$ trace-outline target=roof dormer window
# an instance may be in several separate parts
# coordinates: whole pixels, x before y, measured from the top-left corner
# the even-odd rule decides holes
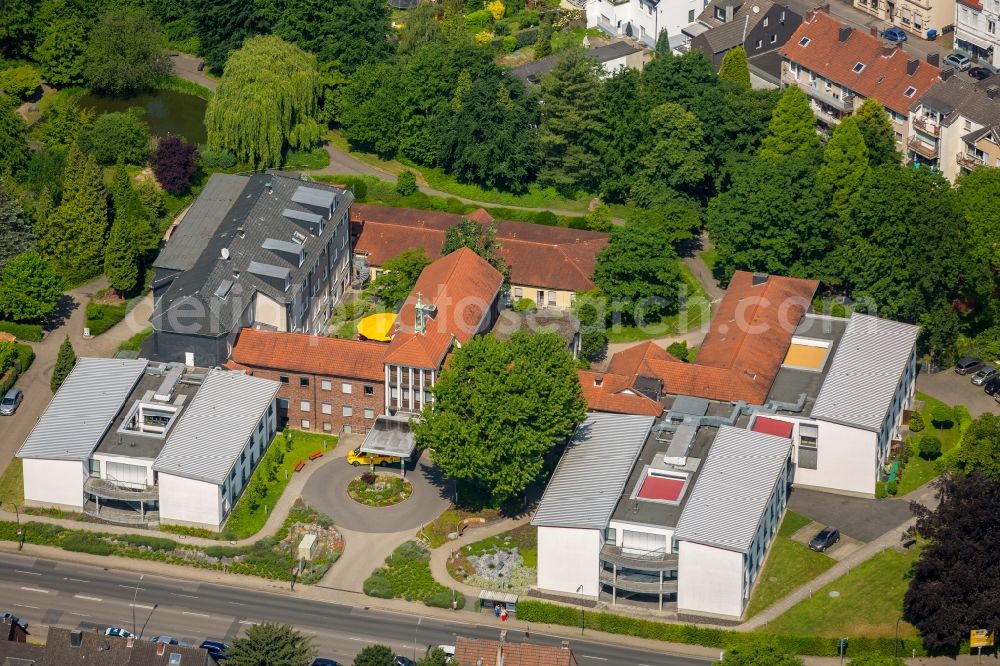
[[[865,68],[865,64],[861,62],[857,62],[852,69],[853,72],[857,74],[862,72]]]
[[[805,47],[809,45],[811,41],[812,40],[808,37],[802,37],[798,43],[800,46]]]
[[[904,96],[908,98],[912,98],[916,92],[916,88],[911,86],[904,91]]]

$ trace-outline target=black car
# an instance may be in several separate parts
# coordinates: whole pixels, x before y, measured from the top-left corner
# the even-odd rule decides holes
[[[992,76],[993,72],[989,69],[985,67],[972,67],[966,72],[970,77],[976,80],[983,80]]]
[[[809,548],[817,552],[823,552],[838,542],[840,538],[839,530],[832,527],[826,527],[815,536],[809,543]]]
[[[338,666],[337,662],[333,660],[325,658],[317,658],[312,662],[311,666]]]
[[[394,657],[393,666],[416,666],[416,662],[406,657],[398,655]]]
[[[979,359],[974,357],[967,357],[960,358],[955,367],[955,372],[961,375],[966,375],[978,371],[983,366],[983,362]]]
[[[988,395],[996,395],[1000,390],[1000,376],[995,376],[984,384],[983,388],[984,392]]]

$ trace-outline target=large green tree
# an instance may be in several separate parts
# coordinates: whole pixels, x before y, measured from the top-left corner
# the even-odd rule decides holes
[[[639,161],[639,168],[635,174],[631,192],[632,198],[638,206],[651,208],[677,197],[693,199],[699,196],[709,171],[708,155],[704,147],[704,136],[700,122],[697,117],[676,104],[667,102],[654,108],[650,114],[651,134],[651,143]]]
[[[458,481],[460,497],[467,491],[496,505],[515,499],[542,474],[546,456],[560,442],[567,438],[584,415],[585,407],[573,359],[561,337],[551,332],[533,333],[519,332],[506,342],[491,336],[475,337],[453,353],[449,365],[433,388],[434,404],[424,410],[422,421],[414,426],[418,445],[433,450],[433,458],[445,475]]]
[[[43,143],[50,148],[54,146],[68,146],[75,143],[83,131],[93,123],[94,115],[91,110],[81,107],[78,103],[76,95],[64,91],[54,95],[47,95],[39,102],[40,120],[32,129],[31,134],[32,138]]]
[[[810,157],[818,156],[821,143],[816,130],[816,120],[807,97],[803,91],[796,86],[790,86],[784,90],[775,108],[768,127],[768,133],[763,139],[759,155],[772,158],[792,155],[799,155]]]
[[[730,81],[747,90],[751,90],[751,79],[748,65],[747,54],[742,46],[737,46],[725,53],[723,57],[718,75],[720,79]]]
[[[8,318],[18,321],[43,319],[55,310],[62,295],[63,282],[52,266],[43,256],[33,251],[28,251],[17,256],[6,263],[0,276],[0,311]]]
[[[900,154],[896,147],[895,133],[885,108],[873,97],[868,97],[853,114],[867,147],[870,165],[874,167],[889,164],[900,164]]]
[[[113,171],[109,191],[111,198],[113,221],[123,221],[131,231],[136,251],[141,255],[146,255],[158,249],[161,236],[155,224],[155,217],[143,201],[142,195],[123,164],[118,164]]]
[[[43,254],[49,258],[64,277],[71,282],[78,282],[97,275],[103,266],[103,250],[108,221],[107,193],[103,183],[103,174],[95,160],[75,147],[69,153],[64,181],[62,202],[56,210],[38,223],[39,248]]]
[[[463,247],[470,249],[483,258],[506,277],[510,272],[500,252],[500,245],[496,240],[496,224],[486,226],[468,219],[464,219],[446,230],[441,252],[441,256],[445,256]]]
[[[561,56],[551,71],[542,78],[540,86],[541,116],[538,138],[542,159],[539,178],[544,183],[553,185],[566,196],[573,196],[577,190],[595,191],[602,177],[598,143],[600,128],[600,104],[602,68],[581,49],[570,49]]]
[[[108,278],[110,286],[120,293],[126,293],[135,288],[139,277],[139,253],[134,230],[127,219],[122,217],[116,217],[110,228],[104,256],[104,272]]]
[[[56,361],[50,381],[50,388],[53,393],[57,391],[75,366],[77,358],[73,347],[67,334],[60,346]]]
[[[21,169],[28,162],[28,146],[24,121],[16,109],[17,103],[12,97],[0,96],[0,174],[9,174]]]
[[[26,56],[30,54],[34,37],[32,27],[32,19],[40,0],[0,0],[0,16],[4,17],[0,24],[0,53],[6,56]]]
[[[37,240],[32,230],[30,222],[24,215],[18,202],[9,192],[0,180],[0,270],[4,267],[10,260],[21,253],[36,248]]]
[[[415,8],[407,11],[405,22],[399,32],[399,42],[397,48],[399,53],[405,55],[412,54],[425,45],[439,42],[442,37],[441,23],[438,17],[438,4],[422,3]]]
[[[44,78],[52,85],[64,86],[82,83],[84,76],[87,24],[83,17],[72,12],[67,12],[46,26],[34,53],[34,58],[41,67]]]
[[[351,73],[364,62],[385,60],[392,52],[390,13],[390,5],[382,0],[344,0],[337,2],[326,0],[297,0],[286,4],[274,29],[274,33],[316,55],[321,62],[336,62],[344,73]]]
[[[394,308],[404,301],[413,288],[420,274],[427,265],[431,263],[423,248],[414,248],[405,250],[385,263],[372,285],[372,290],[387,307]]]
[[[234,638],[226,651],[227,663],[231,666],[309,666],[317,654],[309,637],[304,636],[290,625],[265,622],[248,627],[244,636]]]
[[[851,197],[857,192],[869,167],[867,149],[856,122],[852,117],[847,117],[836,126],[831,137],[824,150],[822,164],[817,175],[820,185],[830,192],[831,198],[830,211],[839,218],[846,214]]]
[[[264,33],[268,22],[266,8],[270,4],[277,10],[279,3],[266,0],[192,0],[192,14],[201,48],[200,54],[204,56],[210,69],[217,73],[221,73],[230,53],[240,47],[248,37]]]
[[[962,444],[954,458],[953,467],[958,473],[965,475],[978,471],[985,476],[1000,480],[1000,417],[994,414],[986,413],[973,421],[963,436]]]
[[[965,219],[973,250],[978,255],[982,257],[995,269],[1000,267],[1000,208],[997,204],[1000,200],[1000,169],[992,168],[980,168],[959,177],[956,184],[958,210]]]
[[[159,23],[153,19],[141,8],[115,7],[105,11],[90,32],[84,74],[91,88],[104,93],[119,96],[126,96],[152,87],[171,71],[171,63],[164,49]]]
[[[394,666],[394,655],[392,650],[387,646],[379,644],[365,646],[358,654],[352,662],[352,666]]]
[[[418,662],[418,666],[447,666],[449,659],[448,655],[438,647],[435,647],[430,649],[428,653],[420,660]]]
[[[144,164],[146,157],[149,138],[149,129],[142,117],[142,109],[133,107],[124,112],[106,113],[97,117],[93,124],[81,130],[78,141],[81,148],[95,158],[99,164],[108,165],[120,161],[132,164]]]
[[[285,149],[308,147],[319,139],[321,127],[316,120],[320,80],[315,57],[275,36],[249,38],[241,48],[230,56],[218,88],[208,105],[205,118],[209,145],[214,149],[230,149],[242,161],[256,168],[280,165]]]

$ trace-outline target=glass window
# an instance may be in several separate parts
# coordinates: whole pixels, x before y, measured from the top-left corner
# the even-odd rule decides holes
[[[366,396],[373,396],[375,391],[373,385],[364,385],[364,389],[363,387],[365,397]]]
[[[263,431],[263,421],[259,421],[261,422],[258,422],[257,432],[260,433],[264,432]]]
[[[693,23],[695,20],[695,10],[689,10],[688,13],[688,23]]]
[[[369,419],[373,419],[374,417],[374,410],[370,408],[365,408],[364,411],[364,418]]]
[[[616,529],[609,527],[605,529],[605,542],[612,544],[616,544]]]
[[[327,379],[323,379],[322,381],[321,379],[321,389],[327,391],[332,390],[332,381]]]
[[[323,422],[323,431],[326,432],[332,432],[332,427],[330,422]]]
[[[345,383],[342,383],[342,393],[347,394],[351,394],[352,392],[352,384],[347,382],[343,382]]]
[[[305,376],[301,376],[299,379],[300,385],[302,387],[308,387],[309,385],[309,378]]]
[[[805,469],[817,469],[818,463],[818,427],[814,424],[800,424],[799,431],[798,466]]]
[[[762,40],[756,40],[755,45],[755,49],[760,49],[762,46]]]
[[[310,429],[310,421],[307,419],[303,419],[300,421],[301,427],[302,429],[306,430]]]
[[[768,17],[764,17],[762,24],[763,27],[768,27],[769,22],[769,18]]]
[[[344,405],[342,411],[342,415],[345,417],[349,417],[353,415],[353,410],[352,406],[348,405]]]
[[[548,305],[552,306],[556,305],[557,301],[557,291],[548,291]]]
[[[89,464],[89,470],[90,476],[96,477],[100,477],[100,461],[96,459],[90,459]]]
[[[310,401],[302,400],[304,401],[300,401],[300,410],[306,412],[310,411],[311,409],[311,405]]]
[[[776,43],[777,35],[776,34],[772,34],[770,38],[770,42],[771,44],[775,44]]]
[[[514,295],[516,299],[521,299],[523,296],[523,288],[521,287],[515,287],[514,290]]]
[[[279,376],[279,379],[280,383],[287,384],[289,383],[289,379],[288,375],[283,374]]]
[[[321,406],[321,410],[323,414],[332,414],[332,404],[328,403],[322,403]]]

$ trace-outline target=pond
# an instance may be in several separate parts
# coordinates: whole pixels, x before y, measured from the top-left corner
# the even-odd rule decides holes
[[[128,98],[113,98],[87,94],[79,99],[79,104],[83,107],[92,109],[98,114],[124,111],[128,108],[138,106],[144,108],[146,112],[145,119],[153,135],[161,137],[169,135],[178,135],[190,142],[201,144],[206,142],[206,130],[204,124],[204,117],[208,102],[193,95],[170,90],[160,90],[141,94]]]

